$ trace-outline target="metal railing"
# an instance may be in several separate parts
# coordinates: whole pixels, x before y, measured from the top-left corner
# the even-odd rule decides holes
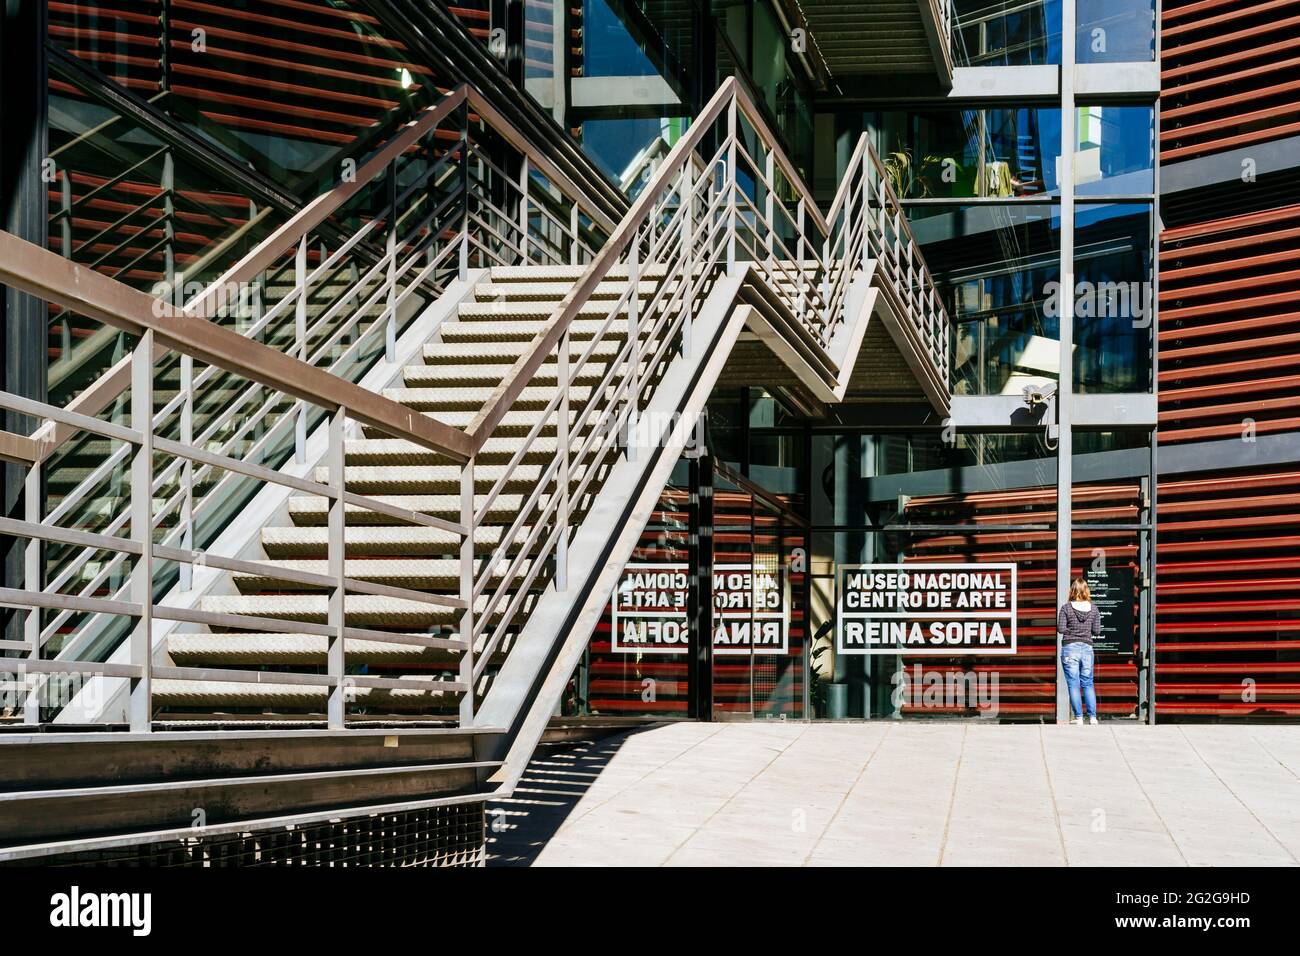
[[[602,475],[621,454],[633,461],[647,439],[640,419],[673,361],[693,356],[692,321],[722,278],[741,279],[779,313],[787,332],[830,378],[839,370],[828,350],[849,318],[851,283],[867,276],[888,295],[895,317],[947,381],[948,320],[883,168],[862,136],[827,218],[747,93],[734,78],[726,80],[685,135],[670,150],[617,227],[583,207],[580,191],[516,135],[472,89],[460,87],[421,115],[351,179],[314,201],[183,309],[167,304],[8,235],[0,235],[0,280],[137,337],[122,371],[130,383],[130,424],[103,421],[87,408],[63,409],[0,392],[0,406],[45,421],[32,437],[0,432],[0,455],[28,466],[26,518],[0,520],[0,533],[27,539],[26,589],[0,589],[0,603],[27,610],[24,641],[0,641],[0,649],[25,655],[2,663],[35,674],[89,673],[129,681],[131,729],[151,730],[153,679],[310,685],[325,689],[328,727],[345,727],[345,696],[356,689],[458,696],[461,724],[473,721],[478,690],[545,573],[560,592],[568,588],[568,547]],[[336,352],[351,330],[304,313],[315,286],[370,238],[383,235],[385,252],[331,300],[352,297],[380,307],[371,325],[390,352],[403,297],[445,266],[463,279],[472,265],[590,262],[464,432],[359,387],[340,374],[340,362],[369,331]],[[198,511],[193,492],[201,469],[320,496],[328,502],[327,574],[201,553],[187,534]],[[246,449],[212,444],[194,427],[193,384],[207,373],[228,375],[275,399],[281,413],[272,427],[293,427],[299,461],[312,412],[328,421],[326,481],[311,480],[262,462]],[[452,521],[347,490],[344,463],[346,429],[350,420],[419,445],[459,467],[459,519]],[[382,513],[387,520],[439,529],[459,539],[459,586],[450,595],[359,580],[346,576],[344,518],[347,507]],[[110,532],[75,530],[50,520],[40,496],[42,466],[60,436],[82,430],[120,444],[131,468],[128,514]],[[327,641],[324,673],[163,666],[154,664],[151,621],[155,618],[214,628],[319,635]],[[156,564],[199,564],[325,590],[325,623],[179,608],[158,602]],[[459,652],[457,679],[433,681],[349,674],[344,641],[409,643]],[[128,618],[129,663],[87,661],[74,641],[51,661],[41,611]],[[484,494],[476,484],[475,461],[544,363],[555,361],[556,391]],[[131,564],[125,588],[104,598],[97,588],[70,594],[43,581],[41,549],[55,542]],[[438,607],[452,638],[349,626],[345,598],[353,592]],[[211,320],[230,308],[222,293],[292,262],[293,285],[241,335]],[[351,240],[310,260],[313,230],[386,173],[388,193],[379,215],[359,216]],[[522,503],[487,558],[475,554],[475,535],[523,462],[542,462]],[[159,413],[154,400],[155,362],[168,351],[183,355],[187,387]],[[257,341],[255,335],[293,307],[295,333],[283,351]],[[178,476],[179,490],[158,508],[155,498],[162,474]],[[160,513],[181,518],[170,530],[158,527]],[[26,719],[41,716],[29,692]],[[432,140],[444,147],[431,154],[420,148]],[[415,172],[404,182],[398,163]],[[553,428],[554,449],[541,437]]]
[[[544,362],[555,359],[558,388],[481,504],[464,512],[472,527],[482,522],[516,466],[540,449],[543,430],[553,425],[557,446],[496,550],[479,566],[463,596],[475,603],[467,609],[462,639],[476,648],[475,679],[481,676],[519,613],[542,568],[552,566],[556,588],[567,587],[567,548],[594,480],[620,451],[631,457],[650,436],[640,434],[638,419],[674,357],[692,353],[692,319],[720,275],[735,275],[742,268],[781,304],[794,325],[788,331],[804,340],[830,377],[837,370],[826,349],[847,318],[849,284],[877,258],[885,282],[902,284],[895,297],[902,324],[910,328],[935,366],[935,374],[947,382],[948,319],[882,166],[862,136],[827,221],[744,87],[729,77],[660,164],[623,221],[468,428],[476,449],[482,448]],[[620,294],[602,309],[598,328],[576,346],[572,326],[601,284],[612,278],[623,284]],[[600,380],[582,399],[574,396],[574,383],[588,369]],[[473,489],[471,460],[465,487]]]
[[[218,322],[344,380],[355,380],[379,357],[391,358],[398,332],[420,304],[430,302],[449,281],[479,266],[586,262],[614,223],[584,204],[581,190],[540,155],[473,90],[461,86],[421,113],[359,169],[344,171],[344,182],[309,205],[183,306],[182,313]],[[150,473],[156,546],[194,555],[197,528],[219,529],[236,490],[250,486],[248,467],[260,469],[258,483],[286,460],[303,461],[309,425],[327,417],[321,395],[292,401],[279,380],[268,381],[219,363],[197,364],[194,347],[154,348],[151,393],[159,399],[158,382],[166,376],[171,394],[154,403],[150,433],[170,432],[184,446],[203,454],[166,454]],[[115,597],[128,591],[130,551],[101,546],[135,524],[125,469],[139,447],[110,419],[111,436],[91,423],[120,410],[134,383],[141,346],[137,342],[123,358],[61,410],[49,405],[35,417],[44,421],[26,443],[33,482],[62,467],[69,442],[97,439],[110,446],[76,484],[49,504],[39,495],[26,512],[49,530],[72,524],[91,537],[49,536],[34,554],[42,593],[60,596],[36,636],[27,635],[38,660],[54,647],[62,658],[103,657],[90,644],[98,629],[122,618],[94,604],[106,591]],[[326,239],[349,220],[354,231],[331,251]],[[188,589],[193,562],[178,562],[172,573]],[[179,307],[184,278],[172,284]],[[516,165],[519,174],[505,175],[502,164]],[[124,323],[106,324],[118,336]]]

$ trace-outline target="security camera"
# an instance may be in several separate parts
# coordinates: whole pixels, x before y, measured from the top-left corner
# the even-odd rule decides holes
[[[1025,403],[1030,407],[1039,406],[1045,404],[1055,396],[1057,388],[1054,382],[1045,384],[1027,385],[1022,390]]]

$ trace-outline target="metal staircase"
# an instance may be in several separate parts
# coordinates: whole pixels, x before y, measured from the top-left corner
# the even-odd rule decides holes
[[[378,812],[399,790],[413,807],[508,794],[541,736],[578,656],[735,343],[758,340],[818,400],[843,401],[868,321],[882,321],[933,405],[947,413],[949,322],[882,167],[862,136],[830,211],[821,211],[745,90],[729,78],[662,161],[621,222],[613,223],[471,88],[461,87],[426,109],[348,179],[313,202],[203,292],[178,309],[6,234],[0,235],[0,278],[8,285],[126,332],[132,344],[112,379],[65,409],[0,392],[0,405],[39,421],[32,435],[0,433],[0,454],[28,468],[26,517],[0,519],[0,533],[27,539],[27,588],[0,590],[0,602],[26,610],[25,640],[0,642],[18,678],[13,719],[78,735],[0,734],[0,765],[39,740],[72,754],[92,744],[203,746],[211,768],[241,734],[317,748],[313,774],[357,741],[383,739],[382,774],[361,775],[345,806],[313,789],[311,773],[267,787],[211,824],[252,830],[267,816],[320,819]],[[175,795],[147,814],[166,773],[140,770],[138,803],[122,818],[94,814],[95,786],[82,784],[85,813],[62,815],[59,832],[0,827],[0,860],[124,839],[159,840],[186,821]],[[48,508],[41,475],[56,437],[93,435],[130,468],[117,520],[85,531],[74,508]],[[428,762],[397,769],[394,727],[462,742],[444,783]],[[212,402],[211,421],[276,436],[281,454],[196,429],[195,385],[206,375],[227,383]],[[47,818],[64,786],[23,759],[28,789],[12,796],[13,820]],[[48,576],[47,549],[118,563],[116,577]],[[277,293],[257,326],[233,322],[230,291],[254,282]],[[197,540],[194,515],[251,486],[241,506]],[[292,313],[294,337],[260,341],[256,330]],[[317,241],[323,223],[352,229],[343,244]],[[424,782],[384,790],[383,780],[411,771]],[[128,734],[86,733],[85,724],[126,726]]]

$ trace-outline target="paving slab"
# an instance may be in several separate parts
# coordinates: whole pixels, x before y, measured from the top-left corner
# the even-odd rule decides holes
[[[491,807],[490,865],[597,866],[971,866],[1006,865],[1138,866],[1300,865],[1300,726],[1140,725],[1116,722],[1093,727],[938,722],[758,723],[673,723],[599,740],[552,746],[538,753],[514,798]]]

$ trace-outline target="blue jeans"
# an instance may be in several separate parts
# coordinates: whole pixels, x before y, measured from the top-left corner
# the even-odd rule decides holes
[[[1072,717],[1081,717],[1086,704],[1088,718],[1096,716],[1096,699],[1093,676],[1094,672],[1094,651],[1090,645],[1078,642],[1063,645],[1061,652],[1061,662],[1067,684]]]

